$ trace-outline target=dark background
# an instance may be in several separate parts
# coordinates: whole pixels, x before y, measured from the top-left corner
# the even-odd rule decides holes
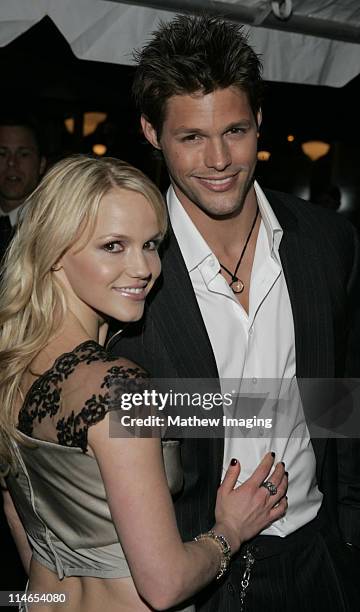
[[[1,104],[3,113],[21,112],[35,116],[42,127],[45,151],[50,162],[72,152],[91,152],[93,144],[101,142],[107,146],[107,155],[114,155],[138,166],[150,175],[162,188],[166,188],[167,176],[161,161],[146,143],[140,133],[138,117],[131,98],[132,67],[77,59],[66,41],[49,18],[45,18],[7,46],[0,49],[0,64],[3,94]],[[360,147],[360,125],[357,117],[360,88],[360,75],[342,88],[320,87],[316,86],[268,82],[263,107],[263,121],[258,148],[271,151],[270,161],[258,162],[257,175],[263,186],[293,193],[307,199],[316,199],[319,194],[335,184],[341,191],[341,211],[357,223],[360,211],[360,180],[358,171]],[[313,163],[301,150],[301,143],[310,139],[321,139],[331,144],[328,155]],[[82,138],[82,113],[90,111],[107,112],[107,120],[90,136]],[[75,117],[76,132],[71,135],[65,130],[64,121],[68,117]],[[287,142],[288,133],[295,136],[294,143]]]

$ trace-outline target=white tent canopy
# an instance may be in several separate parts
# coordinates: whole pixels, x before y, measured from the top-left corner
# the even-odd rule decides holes
[[[201,10],[216,14],[220,12],[249,26],[249,40],[257,52],[261,54],[264,67],[264,78],[268,80],[323,85],[342,86],[360,73],[360,13],[359,0],[240,0],[173,0],[125,1],[111,0],[1,0],[0,11],[0,46],[6,45],[39,21],[45,16],[49,16],[61,32],[78,58],[132,65],[132,48],[143,45],[160,20],[170,20],[176,12]]]

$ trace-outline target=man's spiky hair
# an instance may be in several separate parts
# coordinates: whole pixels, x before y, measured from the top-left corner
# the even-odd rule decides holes
[[[215,90],[235,86],[247,94],[255,118],[260,107],[262,90],[261,65],[259,58],[247,42],[247,38],[243,31],[243,26],[218,17],[202,16],[178,15],[171,22],[161,24],[148,43],[133,54],[137,65],[133,86],[134,97],[140,111],[152,125],[160,138],[166,111],[166,102],[171,96],[189,94],[200,91],[206,94]]]

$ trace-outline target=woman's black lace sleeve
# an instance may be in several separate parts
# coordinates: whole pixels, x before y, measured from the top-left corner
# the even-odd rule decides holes
[[[59,357],[53,366],[39,378],[29,390],[19,414],[18,429],[30,437],[54,441],[61,445],[81,448],[83,452],[87,452],[89,427],[101,421],[109,410],[114,407],[114,399],[123,389],[127,389],[147,379],[146,373],[140,368],[121,364],[119,359],[108,355],[104,349],[94,341],[87,341],[72,351]],[[65,415],[56,420],[56,416],[60,410]]]

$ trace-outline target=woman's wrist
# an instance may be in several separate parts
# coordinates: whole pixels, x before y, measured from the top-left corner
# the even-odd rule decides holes
[[[231,550],[232,555],[236,553],[239,549],[242,543],[242,540],[238,532],[235,528],[233,528],[225,522],[219,522],[217,521],[211,530],[216,534],[223,535],[229,543]]]
[[[219,564],[216,579],[220,579],[227,571],[229,567],[231,559],[231,546],[228,540],[224,534],[216,532],[213,529],[205,533],[201,534],[193,539],[197,542],[203,541],[205,540],[212,541],[217,548],[219,552]]]

